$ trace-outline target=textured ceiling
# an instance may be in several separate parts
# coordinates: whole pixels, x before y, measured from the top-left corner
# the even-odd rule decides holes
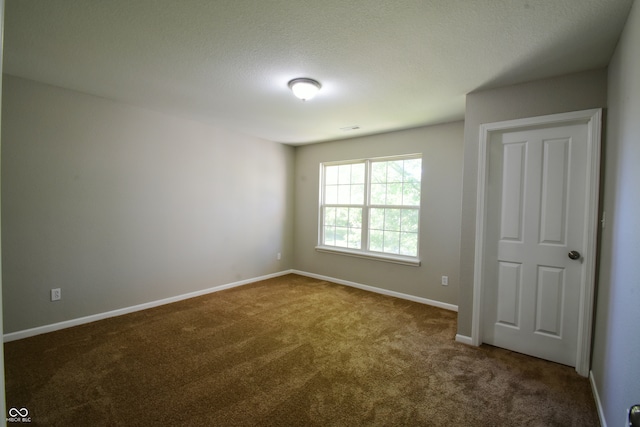
[[[4,68],[6,73],[214,124],[274,141],[299,144],[350,137],[463,119],[466,92],[606,66],[612,54],[633,0],[254,0],[7,0],[5,13]],[[321,81],[323,89],[312,101],[303,102],[292,96],[286,82],[297,77],[310,77]],[[360,126],[359,130],[341,131],[341,127]]]

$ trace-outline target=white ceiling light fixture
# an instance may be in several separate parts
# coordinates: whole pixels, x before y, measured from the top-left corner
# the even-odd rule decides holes
[[[309,78],[298,78],[291,80],[288,84],[289,88],[290,88],[295,96],[304,101],[312,99],[318,92],[321,88],[321,84],[317,81]]]

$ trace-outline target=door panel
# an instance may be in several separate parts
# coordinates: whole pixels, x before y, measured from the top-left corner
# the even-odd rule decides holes
[[[499,262],[498,293],[497,322],[503,325],[508,325],[512,327],[519,327],[519,311],[520,295],[521,273],[521,264],[513,263]]]
[[[566,231],[565,227],[567,202],[566,191],[567,186],[568,156],[569,141],[565,139],[559,140],[549,140],[543,142],[543,165],[541,209],[540,243],[548,243],[565,244]]]
[[[526,143],[520,142],[504,145],[504,164],[502,189],[503,199],[501,214],[501,240],[521,241],[522,237],[523,201],[523,190],[525,163]]]
[[[536,310],[536,333],[561,338],[562,324],[562,313],[564,305],[564,269],[540,266],[538,268],[538,276]]]

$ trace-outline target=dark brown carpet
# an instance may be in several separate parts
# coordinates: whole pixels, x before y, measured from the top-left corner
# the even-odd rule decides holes
[[[454,342],[457,313],[295,275],[289,275],[140,312],[5,344],[7,407],[28,408],[33,425],[82,426],[356,426],[361,425],[420,426],[597,426],[598,422],[588,380],[578,376],[572,368],[491,347],[475,348]]]

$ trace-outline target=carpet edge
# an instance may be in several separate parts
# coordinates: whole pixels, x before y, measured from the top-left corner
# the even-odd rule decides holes
[[[458,306],[456,305],[407,294],[367,285],[331,277],[293,269],[291,272],[299,275],[327,281],[376,293],[416,302],[444,309],[451,311],[458,312]]]
[[[167,298],[109,311],[73,319],[14,332],[3,334],[3,342],[9,342],[55,331],[93,322],[100,320],[127,314],[176,302],[248,284],[294,273],[294,270],[290,269],[279,272],[212,287]]]

